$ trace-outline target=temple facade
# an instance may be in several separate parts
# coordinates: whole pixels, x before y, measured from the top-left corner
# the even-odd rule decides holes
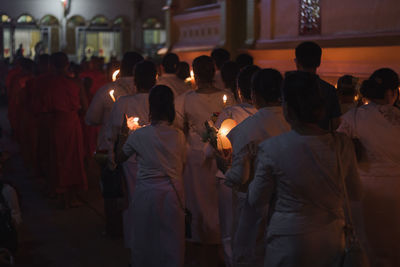
[[[390,67],[400,73],[400,6],[397,0],[334,0],[213,0],[170,0],[166,9],[167,41],[167,48],[179,54],[181,58],[189,62],[199,54],[209,53],[214,47],[223,47],[229,50],[233,56],[241,52],[246,52],[254,56],[256,64],[263,67],[273,67],[283,72],[295,69],[294,56],[294,48],[302,41],[311,40],[320,44],[323,49],[322,65],[319,69],[319,74],[332,82],[339,76],[346,74],[352,74],[359,77],[367,77],[374,70],[381,67]]]
[[[0,8],[0,57],[5,58],[12,58],[21,45],[24,56],[34,58],[35,54],[41,51],[50,53],[62,50],[67,53],[74,61],[93,55],[103,56],[107,60],[112,56],[120,57],[125,51],[134,49],[149,55],[156,53],[160,47],[164,47],[166,37],[165,33],[164,16],[162,9],[165,3],[163,0],[52,0],[12,0],[2,4]]]

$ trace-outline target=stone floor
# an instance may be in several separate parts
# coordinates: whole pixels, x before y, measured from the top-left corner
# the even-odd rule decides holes
[[[30,172],[25,166],[19,152],[18,146],[9,139],[9,128],[5,108],[0,109],[0,123],[3,130],[3,137],[0,141],[1,147],[11,152],[12,157],[5,167],[5,178],[12,181],[17,188],[21,198],[21,207],[23,222],[19,230],[20,242],[19,252],[16,258],[16,267],[83,267],[94,266],[103,267],[128,267],[128,252],[124,249],[122,239],[111,239],[103,236],[104,226],[104,214],[102,208],[103,204],[98,188],[97,176],[91,174],[89,178],[90,190],[83,198],[86,202],[82,207],[65,210],[60,209],[56,200],[51,200],[44,197],[40,180],[32,176]]]

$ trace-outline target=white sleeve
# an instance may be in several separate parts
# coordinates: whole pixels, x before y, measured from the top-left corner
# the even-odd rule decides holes
[[[87,125],[101,125],[103,124],[104,108],[105,110],[104,103],[105,99],[104,98],[104,91],[106,91],[102,88],[100,88],[96,93],[94,97],[89,106],[85,116],[85,121]]]
[[[257,159],[255,175],[254,180],[250,183],[248,193],[248,201],[250,205],[255,207],[262,206],[269,203],[270,200],[275,189],[274,167],[273,161],[266,155],[262,149],[260,149],[257,155]]]
[[[135,131],[131,134],[130,134],[127,140],[123,146],[122,150],[125,155],[129,157],[136,153],[136,142],[138,142],[138,136],[136,133],[136,131]]]
[[[247,145],[237,153],[232,154],[232,164],[231,168],[225,173],[226,180],[225,184],[231,187],[239,186],[246,183],[249,177],[251,170],[251,166],[253,162],[253,159]]]

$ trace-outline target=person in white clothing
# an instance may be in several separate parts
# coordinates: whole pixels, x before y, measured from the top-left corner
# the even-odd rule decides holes
[[[247,200],[251,206],[258,207],[270,204],[269,219],[266,238],[266,251],[264,267],[317,267],[326,266],[337,267],[341,266],[344,253],[344,214],[345,198],[344,189],[351,200],[359,200],[361,196],[361,184],[356,165],[356,159],[351,139],[342,134],[334,134],[320,127],[319,122],[324,115],[326,107],[317,75],[306,72],[293,72],[286,75],[282,88],[284,115],[293,128],[290,132],[268,139],[260,144],[258,149],[254,179],[249,186]]]
[[[96,154],[98,153],[106,156],[112,146],[110,140],[107,136],[107,132],[110,131],[109,126],[110,115],[114,102],[110,94],[111,90],[115,90],[113,96],[115,100],[124,95],[133,95],[136,91],[133,80],[133,67],[139,62],[143,60],[143,57],[139,54],[135,52],[126,52],[121,63],[121,78],[114,82],[104,86],[97,91],[91,103],[85,116],[85,121],[87,125],[97,125],[101,126],[97,142],[97,149]],[[120,209],[118,207],[118,202],[113,198],[104,198],[104,207],[106,220],[105,233],[112,236],[118,236],[122,235],[122,217]],[[102,172],[104,175],[106,166],[99,166],[102,168]]]
[[[205,152],[207,144],[202,141],[202,137],[206,130],[204,123],[209,120],[213,114],[219,112],[227,105],[231,105],[232,97],[228,97],[226,104],[224,104],[223,95],[227,93],[213,86],[213,80],[215,72],[214,64],[211,58],[207,56],[199,56],[193,62],[193,69],[197,87],[197,91],[191,91],[179,97],[176,102],[177,116],[175,123],[179,128],[184,130],[188,144],[187,163],[185,167],[184,178],[186,201],[188,209],[191,210],[193,216],[192,231],[192,238],[189,240],[194,250],[198,250],[197,255],[189,259],[197,266],[208,266],[207,261],[210,257],[205,251],[209,249],[213,252],[216,251],[215,247],[221,243],[218,209],[218,197],[215,176],[217,170],[214,155],[207,156]]]
[[[177,97],[182,94],[190,90],[191,90],[191,86],[186,83],[176,75],[178,68],[179,61],[179,57],[176,54],[172,53],[168,53],[163,57],[162,64],[163,73],[162,74],[158,79],[157,84],[160,85],[164,85],[169,87],[173,90],[175,97]]]
[[[137,155],[138,169],[136,187],[129,211],[132,215],[133,221],[130,229],[132,236],[132,267],[157,267],[162,266],[183,267],[185,248],[184,198],[182,180],[185,158],[185,152],[186,148],[184,134],[172,126],[175,116],[173,91],[165,86],[159,85],[150,90],[149,101],[151,124],[136,130],[130,134],[117,159],[120,162],[127,160],[130,156]]]
[[[249,206],[246,201],[246,193],[249,182],[253,179],[255,155],[257,151],[257,145],[266,139],[279,135],[290,130],[290,127],[284,118],[283,112],[280,101],[281,95],[280,89],[282,81],[282,76],[277,70],[271,69],[263,69],[254,74],[252,82],[252,89],[251,93],[254,106],[258,109],[258,112],[243,121],[231,131],[228,135],[233,147],[232,164],[231,168],[225,173],[226,179],[225,184],[233,188],[234,195],[233,208],[233,262],[234,266],[263,266],[265,247],[264,236],[267,207],[255,208]]]
[[[121,63],[120,78],[114,82],[107,84],[99,89],[96,93],[85,115],[85,121],[87,125],[100,126],[101,128],[98,137],[97,150],[108,150],[110,144],[106,137],[107,125],[112,107],[114,103],[109,91],[114,90],[114,97],[116,101],[121,96],[134,94],[136,91],[133,81],[133,67],[139,62],[143,60],[143,57],[139,54],[135,52],[129,52],[125,53]]]
[[[341,124],[338,130],[357,140],[356,145],[358,160],[358,168],[364,189],[364,196],[361,209],[366,238],[365,243],[370,250],[368,254],[371,261],[371,266],[378,266],[389,267],[400,266],[400,231],[399,227],[400,221],[400,138],[400,109],[394,105],[398,97],[399,78],[397,73],[390,69],[384,68],[374,72],[369,79],[363,82],[360,93],[369,100],[369,104],[352,109],[343,115]]]
[[[255,114],[258,110],[252,105],[251,96],[251,79],[254,73],[261,69],[253,65],[245,68],[240,72],[237,78],[237,93],[239,100],[239,104],[227,107],[221,111],[214,126],[219,129],[223,121],[229,118],[234,120],[238,124],[248,117]],[[229,267],[232,266],[232,215],[232,189],[224,184],[225,178],[224,174],[219,169],[216,175],[217,179],[217,183],[219,206],[219,216],[220,222],[222,243],[224,251],[225,266]]]
[[[143,61],[136,64],[134,71],[134,80],[137,93],[133,95],[122,96],[115,103],[112,110],[109,123],[112,130],[109,133],[110,143],[114,145],[123,126],[124,119],[125,117],[128,123],[132,123],[132,126],[128,126],[133,129],[138,126],[144,126],[149,124],[149,106],[148,99],[150,89],[155,85],[157,72],[155,64],[150,61]],[[123,224],[125,245],[128,249],[132,243],[131,240],[131,233],[130,231],[133,219],[132,214],[129,209],[135,188],[136,180],[136,173],[138,168],[136,158],[137,157],[133,156],[123,163],[123,164],[128,204],[128,208],[123,213]],[[114,149],[110,148],[109,153],[109,160],[111,165],[114,165]],[[135,117],[139,119],[137,121],[133,121]]]

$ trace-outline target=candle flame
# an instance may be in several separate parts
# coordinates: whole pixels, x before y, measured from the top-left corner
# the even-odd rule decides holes
[[[119,69],[115,71],[114,71],[112,75],[112,80],[113,82],[117,80],[117,77],[120,73],[120,69]]]
[[[190,72],[190,76],[193,81],[194,79],[194,73],[192,69]]]
[[[115,90],[110,90],[109,94],[111,98],[113,101],[114,102],[115,102],[114,91]]]
[[[226,104],[227,100],[227,95],[223,95],[223,103]]]
[[[136,124],[137,123],[139,122],[139,118],[138,117],[134,117],[133,120]]]

